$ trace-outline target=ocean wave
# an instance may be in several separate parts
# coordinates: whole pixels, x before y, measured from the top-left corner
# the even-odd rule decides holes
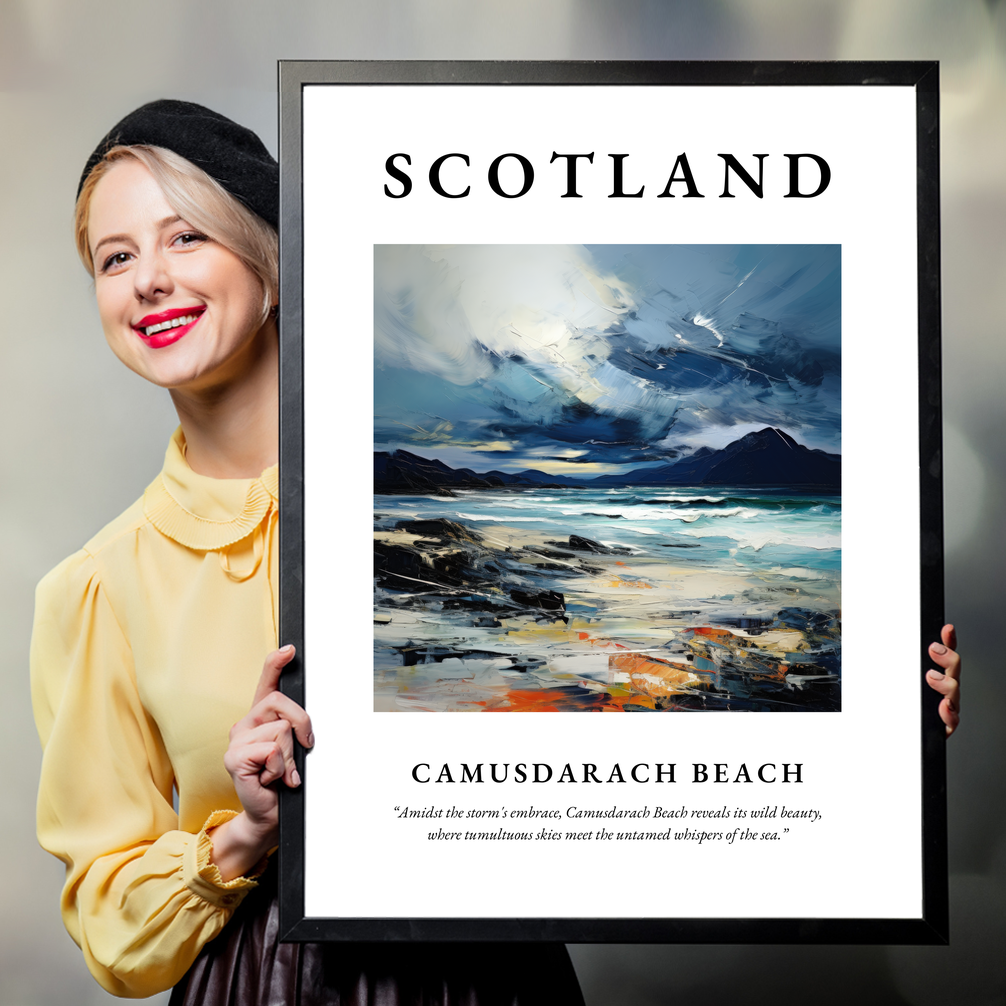
[[[640,520],[663,521],[678,521],[690,524],[702,519],[717,520],[724,520],[734,517],[749,519],[759,516],[761,512],[751,508],[736,507],[730,510],[676,509],[675,508],[643,510],[633,513],[627,518],[636,521]]]
[[[732,533],[721,528],[699,529],[680,529],[679,534],[700,539],[707,538],[728,538],[734,542],[736,548],[750,548],[759,552],[767,546],[790,547],[832,551],[841,549],[841,534],[815,533],[802,534],[777,528],[768,528],[763,531],[739,529]]]
[[[722,503],[726,503],[735,505],[742,501],[734,498],[720,497],[703,497],[665,496],[667,497],[655,497],[647,499],[639,499],[628,501],[633,505],[661,505],[667,503],[678,503],[699,506],[714,506]]]
[[[487,514],[475,514],[460,512],[455,512],[456,516],[461,519],[482,522],[496,522],[500,523],[523,522],[533,522],[554,524],[558,522],[545,517],[521,517],[508,514],[499,516]]]
[[[470,498],[472,503],[480,503],[497,508],[522,510],[548,508],[541,505],[559,500],[559,497],[541,497],[527,503],[518,497],[481,495],[481,497]]]
[[[378,505],[380,526],[392,527],[398,519],[445,517],[476,526],[487,524],[519,526],[524,523],[541,525],[539,529],[561,539],[573,534],[604,542],[611,533],[637,543],[630,548],[656,550],[660,542],[701,542],[704,561],[733,564],[732,555],[740,548],[766,555],[764,560],[789,566],[831,564],[841,551],[841,509],[829,500],[747,498],[735,490],[723,495],[655,492],[649,486],[645,492],[553,491],[537,498],[530,494],[519,499],[507,492],[470,494],[464,500],[467,509],[456,512],[444,498],[382,498]],[[775,556],[773,549],[794,550],[792,561]]]

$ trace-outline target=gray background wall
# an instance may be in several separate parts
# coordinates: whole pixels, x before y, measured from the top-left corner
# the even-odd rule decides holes
[[[100,1003],[109,999],[91,980],[58,917],[60,870],[34,843],[33,809],[39,752],[30,712],[26,665],[34,584],[42,574],[138,496],[158,468],[174,418],[166,396],[127,372],[104,346],[88,280],[74,256],[69,225],[78,172],[96,140],[125,112],[148,99],[171,96],[201,101],[255,128],[275,150],[275,61],[279,58],[460,58],[941,59],[943,86],[943,223],[948,617],[959,625],[967,663],[963,729],[950,745],[949,788],[953,945],[949,948],[573,947],[589,1006],[738,1003],[992,1004],[1006,1002],[1006,788],[1002,730],[1006,685],[1001,669],[1004,531],[1001,502],[1005,468],[1002,323],[1006,277],[1006,5],[993,0],[569,0],[372,0],[368,3],[260,0],[4,0],[0,5],[0,305],[0,552],[2,556],[0,678],[7,713],[0,726],[3,826],[0,830],[0,1006]],[[809,850],[809,875],[842,850]]]

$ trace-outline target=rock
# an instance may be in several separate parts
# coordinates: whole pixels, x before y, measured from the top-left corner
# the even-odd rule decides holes
[[[458,522],[443,518],[432,519],[414,519],[398,521],[394,527],[398,530],[425,538],[461,541],[481,541],[481,537],[473,530]]]
[[[627,555],[631,553],[630,549],[624,547],[614,546],[615,547],[606,546],[596,541],[576,535],[569,535],[568,547],[576,551],[588,551],[596,554],[617,555]]]
[[[519,604],[548,611],[565,611],[565,599],[562,593],[554,591],[548,591],[537,593],[532,593],[514,589],[510,593],[511,598]]]
[[[588,551],[601,554],[608,553],[607,547],[595,541],[576,535],[570,535],[568,541],[569,547],[574,550],[579,551]]]

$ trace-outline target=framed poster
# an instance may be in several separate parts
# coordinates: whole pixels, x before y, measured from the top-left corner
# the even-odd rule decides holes
[[[942,942],[947,934],[943,728],[922,675],[942,621],[939,365],[938,76],[935,64],[281,63],[282,638],[299,646],[285,688],[311,712],[318,746],[300,762],[304,789],[282,795],[281,920],[288,939],[834,942]]]

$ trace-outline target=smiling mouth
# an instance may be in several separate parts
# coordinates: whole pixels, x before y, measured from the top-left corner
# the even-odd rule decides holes
[[[140,323],[133,326],[134,330],[143,338],[148,339],[156,335],[193,324],[201,315],[206,308],[173,310],[141,319]]]
[[[200,313],[192,313],[157,324],[149,326],[140,330],[143,335],[148,338],[153,335],[173,328],[177,328],[194,322]]]

